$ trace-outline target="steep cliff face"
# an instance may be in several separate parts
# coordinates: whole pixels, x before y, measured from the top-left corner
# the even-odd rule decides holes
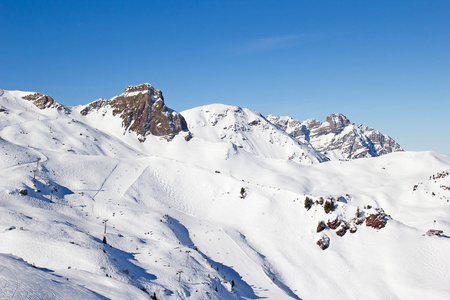
[[[344,115],[340,114],[332,114],[326,118],[326,122],[329,124],[331,132],[337,134],[341,133],[345,128],[346,126],[350,125],[350,122]]]
[[[186,121],[182,115],[170,109],[165,105],[163,96],[161,91],[154,88],[148,83],[137,86],[129,86],[125,89],[124,93],[109,100],[98,100],[86,106],[80,113],[85,116],[94,110],[98,110],[102,108],[108,107],[112,108],[112,112],[114,116],[118,115],[122,120],[122,126],[127,131],[135,132],[143,141],[147,135],[163,136],[172,137],[179,132],[187,129]]]
[[[301,122],[290,117],[270,116],[267,119],[294,137],[302,141],[308,142],[317,150],[331,159],[351,159],[367,157],[374,157],[397,151],[403,151],[399,144],[390,137],[381,133],[377,130],[363,125],[354,125],[341,113],[329,115],[323,123],[315,119],[311,119]]]

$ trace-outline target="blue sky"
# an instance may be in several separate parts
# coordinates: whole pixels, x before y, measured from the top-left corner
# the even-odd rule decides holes
[[[147,82],[162,90],[168,106],[178,111],[212,103],[222,103],[255,109],[263,114],[288,115],[300,120],[315,118],[322,121],[331,113],[341,112],[354,123],[367,125],[391,136],[407,150],[432,150],[450,155],[449,111],[450,107],[450,0],[419,1],[248,1],[244,0],[202,1],[39,1],[1,0],[0,5],[0,87],[9,90],[36,91],[50,95],[62,104],[73,106],[88,103],[99,98],[110,98],[123,92],[126,86]]]

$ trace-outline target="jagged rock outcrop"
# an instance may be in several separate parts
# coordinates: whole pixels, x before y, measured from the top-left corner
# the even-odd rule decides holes
[[[327,223],[328,227],[334,230],[338,228],[341,224],[341,220],[338,218],[333,219],[335,220],[329,221]]]
[[[318,233],[326,229],[326,225],[325,222],[322,221],[321,220],[318,224],[316,231]]]
[[[268,115],[268,120],[294,137],[304,142],[308,142],[318,151],[325,155],[330,159],[353,159],[367,157],[374,157],[397,151],[403,151],[399,144],[390,137],[381,133],[375,129],[362,125],[356,125],[352,123],[341,113],[329,115],[323,123],[315,119],[311,119],[301,122],[290,117],[284,117]]]
[[[54,108],[60,109],[63,108],[62,106],[51,97],[47,95],[44,95],[40,93],[35,93],[27,95],[22,98],[26,100],[32,101],[34,105],[38,107],[39,109]]]
[[[325,233],[316,243],[322,250],[325,250],[329,247],[330,243],[330,239]]]
[[[347,125],[350,125],[350,122],[344,115],[340,114],[332,114],[326,118],[326,122],[329,124],[331,132],[337,134],[341,133]]]
[[[378,209],[376,214],[373,214],[369,215],[366,219],[366,226],[375,228],[376,229],[380,229],[385,227],[387,222],[387,216],[382,209]]]
[[[342,224],[339,230],[336,231],[336,233],[337,235],[342,237],[343,236],[344,236],[349,228],[347,225],[348,224]]]
[[[101,99],[94,102],[85,107],[80,113],[85,116],[95,110],[106,107],[111,107],[113,116],[118,115],[122,120],[122,125],[126,131],[135,132],[143,141],[148,134],[159,136],[166,136],[170,138],[181,131],[187,130],[187,123],[182,115],[170,109],[165,105],[163,96],[161,91],[154,88],[148,83],[137,86],[129,86],[125,89],[124,93],[109,100]]]

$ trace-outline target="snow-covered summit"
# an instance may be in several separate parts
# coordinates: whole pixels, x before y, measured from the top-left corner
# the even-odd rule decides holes
[[[133,97],[139,94],[148,94],[152,99],[154,101],[161,99],[163,100],[162,93],[160,90],[155,89],[152,85],[148,83],[144,83],[136,86],[127,86],[123,93],[119,96],[125,97]],[[118,96],[114,96],[111,100],[113,100]]]
[[[30,111],[37,112],[42,114],[46,114],[51,113],[52,109],[61,110],[65,110],[65,108],[50,96],[35,92],[16,91],[0,89],[0,95],[1,103],[2,107],[11,109],[14,111]]]
[[[258,112],[248,109],[235,106],[229,106],[221,104],[212,104],[187,110],[182,112],[187,121],[189,130],[193,133],[194,137],[217,143],[218,142],[232,143],[236,150],[241,149],[249,153],[266,158],[287,160],[291,160],[298,163],[307,164],[322,162],[326,160],[323,156],[308,145],[297,140],[284,132],[269,122]]]
[[[330,159],[351,159],[367,157],[373,157],[404,150],[390,137],[381,133],[377,130],[363,125],[357,125],[353,124],[341,112],[327,117],[325,122],[321,122],[315,119],[311,119],[301,122],[290,117],[284,117],[268,115],[267,119],[274,124],[299,140],[310,143],[315,149],[325,155]]]

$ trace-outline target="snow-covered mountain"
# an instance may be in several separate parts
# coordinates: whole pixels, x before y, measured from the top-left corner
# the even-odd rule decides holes
[[[105,105],[82,116],[81,112],[88,106],[64,107],[43,96],[27,97],[36,93],[0,90],[0,298],[11,299],[150,299],[361,299],[450,299],[450,237],[450,157],[432,152],[397,152],[370,159],[343,161],[324,161],[316,151],[274,126],[255,111],[220,105],[211,105],[182,112],[190,132],[182,131],[169,137],[148,134],[140,141],[141,135],[124,126],[120,113],[113,114],[114,107]],[[441,236],[425,234],[430,229],[442,230]]]
[[[363,125],[358,125],[352,124],[342,113],[329,115],[323,123],[315,119],[311,119],[301,122],[290,117],[284,117],[269,115],[268,120],[294,137],[304,142],[308,142],[318,151],[333,160],[338,159],[342,160],[369,157],[375,157],[393,152],[402,151],[404,150],[390,137],[381,133],[377,130]]]
[[[218,104],[204,106],[195,108],[182,112],[188,121],[188,128],[195,136],[207,141],[215,143],[223,142],[232,144],[235,151],[242,150],[257,156],[274,159],[291,160],[298,163],[307,164],[317,163],[326,161],[325,157],[313,149],[307,144],[300,142],[269,122],[259,113],[255,111],[243,108]]]

